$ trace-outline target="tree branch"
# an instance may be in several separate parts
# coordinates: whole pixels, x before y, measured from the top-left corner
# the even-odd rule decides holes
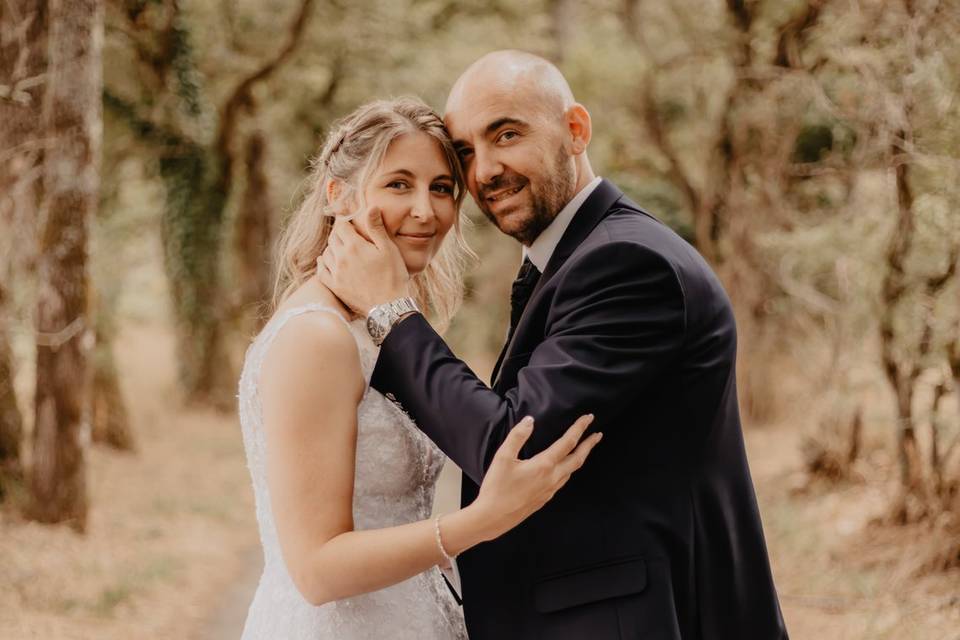
[[[159,124],[140,114],[135,106],[129,101],[122,98],[111,91],[105,88],[103,92],[103,102],[104,108],[125,122],[140,139],[151,143],[169,146],[178,146],[191,144],[191,142],[180,133]]]
[[[289,30],[287,42],[273,58],[267,61],[258,69],[240,82],[224,105],[215,144],[215,148],[222,163],[219,179],[222,192],[227,193],[232,181],[232,167],[234,160],[230,147],[237,130],[241,111],[251,108],[254,101],[252,90],[256,84],[269,78],[294,52],[302,39],[315,0],[302,0],[296,16]]]
[[[802,67],[801,51],[805,43],[808,30],[816,24],[820,16],[822,10],[826,5],[826,0],[809,0],[801,13],[790,20],[782,27],[778,39],[776,56],[774,62],[776,66],[798,69]]]

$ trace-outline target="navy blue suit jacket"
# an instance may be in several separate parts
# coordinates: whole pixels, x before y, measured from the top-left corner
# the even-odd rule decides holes
[[[630,201],[611,183],[603,180],[577,212],[553,254],[494,372],[492,389],[476,377],[418,313],[397,324],[382,346],[372,383],[380,392],[393,394],[426,434],[463,470],[462,503],[471,503],[495,451],[513,426],[525,415],[534,415],[537,424],[523,454],[529,456],[551,445],[582,413],[596,414],[592,427],[605,435],[586,463],[544,508],[504,536],[469,550],[459,557],[467,628],[473,640],[549,638],[772,640],[787,637],[771,574],[757,504],[744,450],[735,384],[736,330],[730,302],[713,272],[689,244]]]

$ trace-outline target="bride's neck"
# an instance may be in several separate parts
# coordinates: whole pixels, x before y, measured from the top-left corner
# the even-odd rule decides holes
[[[315,276],[311,276],[297,287],[288,297],[281,306],[285,307],[298,306],[302,304],[317,303],[328,305],[339,311],[346,319],[353,320],[359,317],[355,314],[329,289]]]

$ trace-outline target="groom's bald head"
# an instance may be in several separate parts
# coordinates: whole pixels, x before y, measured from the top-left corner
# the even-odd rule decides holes
[[[575,103],[574,96],[565,78],[555,65],[542,57],[518,50],[503,50],[486,54],[468,67],[460,76],[449,93],[446,108],[447,113],[456,112],[463,101],[477,98],[479,93],[485,95],[510,94],[523,99],[532,107],[540,107],[552,115],[558,117]]]
[[[451,89],[446,106],[445,121],[464,168],[468,189],[480,208],[501,230],[529,246],[578,190],[594,178],[585,152],[591,136],[590,118],[585,108],[575,102],[570,86],[556,66],[541,57],[521,51],[507,50],[486,54],[465,70]]]

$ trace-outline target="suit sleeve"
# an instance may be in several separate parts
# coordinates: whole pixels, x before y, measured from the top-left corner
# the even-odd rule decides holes
[[[422,315],[413,315],[394,328],[383,343],[372,384],[383,393],[392,393],[415,419],[419,427],[478,485],[508,431],[527,414],[535,418],[535,430],[523,453],[527,458],[551,445],[581,414],[592,413],[596,416],[591,430],[613,430],[612,420],[648,384],[673,363],[683,341],[685,311],[683,293],[673,268],[664,258],[648,248],[630,242],[611,242],[575,258],[577,262],[563,269],[547,319],[544,339],[534,350],[527,365],[519,371],[517,386],[498,394],[475,376],[451,351]]]

